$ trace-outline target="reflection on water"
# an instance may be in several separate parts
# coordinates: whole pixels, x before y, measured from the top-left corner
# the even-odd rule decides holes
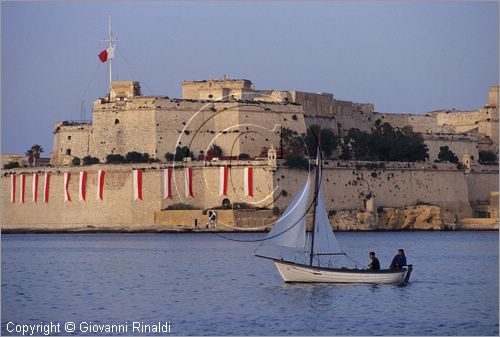
[[[387,267],[399,247],[405,248],[409,263],[415,264],[409,286],[350,284],[284,284],[271,261],[251,256],[256,244],[233,242],[208,234],[128,235],[2,235],[2,334],[7,334],[6,322],[30,323],[64,321],[118,324],[127,321],[143,321],[147,323],[170,320],[173,334],[186,335],[473,335],[498,335],[498,232],[418,233],[338,233],[337,237],[345,250],[357,260],[368,264],[367,252],[375,250],[383,267]],[[257,238],[262,234],[233,234],[239,238]]]

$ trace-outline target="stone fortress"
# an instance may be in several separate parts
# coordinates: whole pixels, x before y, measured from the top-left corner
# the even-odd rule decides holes
[[[479,150],[498,150],[498,85],[491,87],[487,104],[474,111],[440,110],[421,115],[397,114],[376,112],[373,104],[338,100],[330,93],[313,93],[297,91],[257,90],[250,80],[230,79],[226,74],[222,80],[183,81],[181,99],[159,96],[142,96],[139,82],[131,81],[113,82],[108,96],[95,100],[91,123],[71,122],[56,122],[50,169],[24,168],[4,172],[2,176],[2,208],[4,212],[4,229],[49,229],[116,228],[120,230],[190,228],[206,223],[206,210],[220,206],[225,198],[232,203],[246,203],[269,211],[220,213],[222,228],[252,227],[269,224],[275,217],[270,210],[274,207],[283,211],[306,178],[307,172],[287,168],[279,157],[280,136],[283,128],[289,128],[303,134],[310,125],[316,124],[329,128],[342,137],[351,127],[369,132],[377,120],[401,128],[408,125],[423,135],[430,157],[427,163],[376,163],[330,160],[324,162],[325,198],[333,226],[339,229],[390,229],[413,228],[423,229],[466,228],[498,229],[498,166],[478,165]],[[51,172],[52,199],[49,203],[11,202],[9,174],[24,174],[41,173]],[[72,195],[78,195],[78,172],[88,170],[89,193],[94,193],[98,170],[106,170],[105,197],[102,201],[90,198],[85,202],[63,200],[64,173],[73,173],[74,177],[67,188]],[[109,154],[125,154],[131,151],[146,153],[160,162],[149,164],[96,165],[77,167],[70,165],[73,157],[96,156],[103,164]],[[203,156],[214,143],[221,147],[225,157],[208,162],[201,161],[167,162],[165,153],[174,153],[177,146],[188,146],[195,156]],[[448,145],[464,165],[462,169],[453,164],[435,163],[440,146]],[[132,169],[141,169],[143,174],[144,199],[138,202],[132,198]],[[174,196],[167,199],[162,191],[162,170],[173,166]],[[252,166],[255,191],[253,196],[245,195],[243,185],[244,168]],[[219,167],[230,167],[228,195],[216,194],[220,182]],[[193,169],[194,196],[184,197],[184,170],[187,166]],[[194,206],[192,211],[163,211],[177,202]],[[239,154],[247,154],[249,159],[237,160]],[[472,220],[473,216],[490,218]]]

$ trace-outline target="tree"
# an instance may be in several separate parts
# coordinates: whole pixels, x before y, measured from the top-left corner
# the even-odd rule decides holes
[[[40,157],[41,153],[45,152],[44,151],[44,150],[40,145],[36,144],[32,146],[31,147],[25,154],[28,156],[28,161],[31,166],[36,167],[36,162]]]
[[[97,164],[101,161],[98,158],[87,155],[88,156],[83,157],[82,159],[83,165],[90,165]]]
[[[9,169],[19,168],[20,167],[19,163],[15,161],[12,161],[8,163],[4,165],[3,164],[3,168],[8,170]]]
[[[106,158],[106,163],[109,164],[123,163],[126,161],[124,156],[120,154],[108,154]]]
[[[303,155],[299,154],[288,154],[285,158],[285,165],[291,168],[305,169],[309,169],[309,163],[308,161]]]
[[[483,151],[479,151],[479,163],[482,165],[486,165],[497,164],[498,162],[498,157],[496,152],[487,150],[481,150]]]
[[[238,159],[241,160],[246,160],[250,159],[250,155],[246,153],[241,153],[238,155]]]
[[[193,160],[195,159],[193,152],[189,150],[190,149],[186,146],[182,147],[177,146],[176,151],[174,158],[175,161],[182,161],[184,158],[189,157]]]
[[[169,152],[166,152],[164,156],[167,161],[173,161],[175,156],[173,156],[175,155]]]
[[[221,147],[214,143],[210,149],[207,152],[204,159],[209,161],[213,159],[211,158],[219,158],[223,156],[223,151]]]
[[[449,162],[457,164],[459,161],[456,155],[450,150],[448,146],[441,146],[438,155],[438,160],[442,162]]]
[[[394,128],[388,123],[383,123],[378,122],[370,133],[354,128],[349,130],[342,143],[342,153],[341,158],[347,160],[353,158],[357,160],[376,161],[403,161],[408,162],[425,161],[428,157],[428,150],[426,145],[424,144],[422,135],[414,132],[410,126],[400,129]]]
[[[72,165],[75,166],[80,166],[81,161],[79,157],[74,157],[72,160]]]
[[[145,163],[149,162],[150,158],[149,154],[147,153],[142,153],[142,154],[136,151],[130,151],[132,152],[128,152],[125,157],[126,162],[131,163]]]

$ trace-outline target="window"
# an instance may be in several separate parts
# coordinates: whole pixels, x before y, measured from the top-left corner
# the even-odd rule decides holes
[[[208,98],[212,99],[214,97],[212,96],[214,95],[210,94],[209,93]]]
[[[67,136],[67,139],[70,140],[71,140],[72,136]]]
[[[119,122],[119,119],[115,119],[115,125],[119,124],[120,120]]]
[[[71,149],[66,149],[66,155],[71,155]]]

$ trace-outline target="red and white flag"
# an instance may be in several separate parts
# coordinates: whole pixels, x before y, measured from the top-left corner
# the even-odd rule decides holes
[[[115,47],[111,47],[102,51],[98,56],[102,63],[107,62],[107,60],[114,58],[114,55]]]
[[[23,205],[25,201],[25,176],[26,175],[22,174],[20,176],[20,201]]]
[[[37,173],[35,173],[33,174],[32,187],[32,200],[35,204],[37,202],[38,186],[38,178],[39,178]]]
[[[79,201],[85,201],[86,199],[86,187],[87,173],[86,171],[82,171],[81,173],[80,171],[79,188]]]
[[[48,172],[46,172],[44,178],[44,203],[48,203],[49,201],[50,180],[50,173]]]
[[[172,168],[166,168],[168,169],[164,169],[163,177],[164,175],[163,184],[163,192],[164,199],[170,198],[171,199],[172,199],[171,182],[172,172]]]
[[[97,200],[103,200],[104,179],[105,175],[105,171],[101,170],[98,171],[97,182]]]
[[[71,199],[68,188],[71,175],[70,172],[65,172],[64,175],[64,201],[67,202],[71,202]]]
[[[185,194],[186,198],[188,197],[192,197],[194,198],[192,182],[192,167],[186,167],[185,170]]]
[[[133,180],[134,196],[134,200],[142,200],[142,170],[133,170]]]
[[[13,174],[11,176],[11,203],[15,203],[16,195],[16,176],[17,175]]]
[[[227,196],[228,179],[229,171],[229,167],[223,166],[225,167],[220,167],[219,189],[219,196]]]
[[[245,196],[248,196],[253,197],[253,167],[247,167],[245,168],[244,169],[244,192]]]

